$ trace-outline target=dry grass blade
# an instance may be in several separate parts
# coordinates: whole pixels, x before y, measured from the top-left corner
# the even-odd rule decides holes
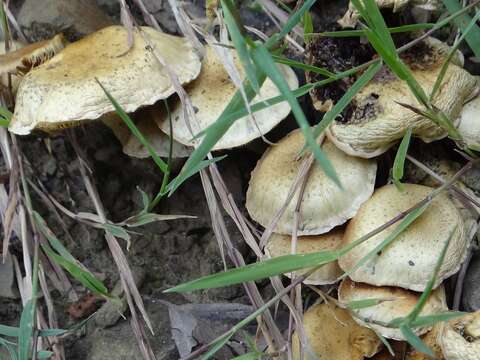
[[[245,218],[238,208],[232,195],[228,191],[228,189],[215,163],[210,166],[210,171],[212,176],[213,182],[222,202],[223,207],[227,213],[234,221],[242,235],[245,241],[254,252],[259,260],[265,259],[265,256],[256,242],[252,233],[249,228]],[[302,311],[295,308],[294,305],[288,296],[281,297],[281,299],[291,312],[299,329],[300,339],[304,341],[305,335],[302,323]],[[277,293],[281,292],[284,288],[280,277],[276,276],[270,278],[272,285]],[[301,341],[303,345],[305,342]]]
[[[154,16],[149,12],[144,3],[143,0],[134,0],[134,1],[140,9],[142,13],[144,19],[146,23],[152,27],[153,27],[159,31],[163,31],[162,30],[158,22]]]
[[[134,41],[133,30],[134,32],[134,21],[133,17],[130,12],[129,8],[125,1],[126,0],[119,0],[120,8],[120,15],[121,23],[126,27],[128,35],[127,38],[128,49],[125,51],[127,52],[130,50],[133,45]]]
[[[139,310],[145,322],[152,333],[153,333],[153,327],[144,306],[143,301],[136,285],[129,265],[124,253],[115,237],[108,232],[105,232],[105,237],[113,257],[121,275],[123,287],[126,296],[132,296],[134,303]],[[87,173],[82,154],[82,152],[76,140],[74,131],[70,131],[71,142],[77,154],[80,167],[80,171],[88,193],[92,200],[98,215],[99,215],[103,222],[106,222],[105,212],[96,188],[93,183],[89,174]],[[136,311],[132,301],[129,305],[132,314]],[[144,346],[142,344],[148,344],[147,339],[142,339],[140,346]],[[134,317],[134,321],[138,322],[138,320]],[[140,327],[139,323],[134,326]]]
[[[236,267],[244,266],[245,264],[243,257],[233,245],[229,236],[215,196],[211,182],[205,170],[201,170],[200,174],[210,213],[213,227],[216,236],[219,243],[220,248],[225,246],[227,250],[227,253]],[[284,340],[270,312],[268,311],[263,314],[263,319],[279,349],[284,346]],[[251,302],[258,310],[264,303],[256,284],[252,282],[248,282],[243,284]]]
[[[196,36],[188,17],[188,16],[179,5],[179,2],[176,0],[168,0],[168,2],[174,15],[176,21],[183,35],[187,37],[192,44],[199,53],[203,53],[203,46],[199,40]]]
[[[307,175],[310,169],[313,165],[315,161],[313,154],[309,154],[307,158],[303,159],[302,163],[300,167],[297,175],[288,192],[286,200],[284,204],[277,212],[269,225],[265,230],[261,238],[260,243],[260,247],[263,249],[274,230],[278,222],[286,210],[290,202],[293,198],[303,180]]]

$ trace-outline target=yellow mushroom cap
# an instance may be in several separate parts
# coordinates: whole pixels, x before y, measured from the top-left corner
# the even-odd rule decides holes
[[[478,360],[480,357],[480,311],[471,313],[443,324],[443,330],[439,338],[439,342],[446,360]]]
[[[306,236],[298,237],[297,241],[296,254],[305,254],[322,251],[335,251],[341,244],[343,233],[343,229],[334,229],[328,233],[320,235]],[[305,284],[320,285],[335,283],[342,273],[342,271],[338,265],[337,260],[326,264],[316,271],[303,281]],[[291,235],[282,235],[274,233],[271,236],[265,248],[266,256],[275,257],[291,254]],[[311,269],[305,269],[294,272],[297,276],[301,275]],[[285,273],[286,277],[291,277],[291,273]]]
[[[404,336],[398,328],[389,327],[383,326],[377,323],[388,323],[394,319],[407,316],[413,309],[420,298],[421,294],[416,292],[397,287],[378,287],[362,283],[356,283],[347,278],[341,282],[338,292],[338,299],[344,304],[369,299],[374,299],[385,300],[373,306],[355,309],[351,310],[353,318],[359,324],[373,329],[384,337],[397,340],[405,340]],[[430,315],[448,310],[446,303],[445,292],[442,285],[431,293],[420,315]],[[417,327],[412,330],[418,335],[424,334],[432,328],[430,327]]]
[[[359,325],[353,320],[348,311],[332,304],[315,304],[304,313],[303,323],[307,339],[307,346],[303,351],[305,360],[361,360],[365,357],[371,357],[380,350],[381,345],[381,341],[372,330]],[[297,334],[293,334],[293,359],[300,360],[300,343]]]
[[[161,33],[149,27],[142,27],[143,34],[137,29],[133,30],[134,46],[129,50],[127,29],[121,26],[110,26],[87,36],[82,39],[67,46],[57,55],[47,62],[34,69],[25,76],[18,89],[16,106],[9,130],[17,134],[28,134],[33,128],[58,128],[60,124],[98,118],[104,114],[115,110],[96,80],[97,78],[127,112],[131,112],[144,105],[149,105],[174,93],[174,88],[166,70],[159,62],[148,46],[150,41],[182,83],[190,82],[198,75],[201,65],[200,60],[186,39]],[[150,38],[149,42],[145,41],[144,36]]]
[[[431,277],[441,252],[447,240],[451,237],[444,261],[440,268],[434,287],[438,286],[444,279],[457,272],[465,258],[468,246],[468,242],[461,214],[447,194],[443,193],[433,199],[425,211],[404,231],[389,245],[373,258],[350,274],[352,280],[379,286],[396,286],[422,292]],[[376,190],[371,198],[363,204],[356,215],[347,226],[343,240],[343,246],[350,244],[413,206],[430,194],[433,188],[412,184],[403,184],[403,191],[398,190],[394,185],[388,185]],[[346,272],[350,272],[357,263],[383,241],[397,227],[397,223],[357,246],[339,259],[340,267]]]
[[[479,119],[480,115],[480,97],[476,97],[476,98],[466,104],[463,108],[459,116],[458,125],[457,129],[465,142],[468,146],[476,150],[480,150],[480,123]]]
[[[330,140],[341,149],[350,155],[368,158],[378,156],[386,151],[403,137],[408,128],[412,128],[412,134],[427,143],[445,137],[448,133],[431,120],[418,114],[411,110],[404,107],[400,103],[406,104],[419,109],[423,108],[417,100],[405,81],[399,79],[387,70],[382,70],[377,76],[355,95],[352,101],[352,115],[345,122],[339,121],[334,121],[326,132]],[[454,63],[449,64],[442,83],[433,100],[433,105],[442,111],[449,119],[456,119],[460,112],[464,103],[471,97],[477,87],[476,78],[456,64],[461,64],[461,57],[457,57]],[[427,55],[420,62],[420,66],[411,69],[412,74],[424,90],[426,94],[430,94],[438,77],[442,67],[448,47],[436,39],[430,38],[425,42]]]
[[[377,166],[376,161],[351,157],[336,148],[331,142],[325,141],[322,146],[322,150],[331,162],[343,186],[343,191],[329,178],[325,174],[318,164],[313,165],[308,178],[300,210],[301,214],[298,229],[298,235],[314,235],[328,232],[332,228],[345,222],[354,216],[361,204],[369,198],[373,192]],[[246,198],[246,207],[251,217],[265,227],[269,225],[275,214],[284,204],[289,190],[298,172],[301,162],[297,157],[304,145],[304,138],[302,132],[298,129],[293,131],[273,146],[269,148],[258,162],[252,173]],[[291,234],[294,226],[294,212],[298,195],[298,191],[273,231],[282,234]]]
[[[161,105],[155,105],[143,108],[137,111],[131,116],[132,120],[136,121],[136,126],[160,157],[168,157],[170,148],[170,137],[161,131],[156,124],[155,119],[159,114],[163,113]],[[127,125],[114,113],[107,116],[103,116],[102,120],[113,132],[122,145],[124,153],[132,157],[141,158],[147,158],[151,156],[148,151],[138,139],[135,135],[133,135]],[[185,146],[173,140],[172,149],[172,157],[177,158],[188,157],[192,149]]]
[[[195,110],[195,122],[191,121],[191,129],[195,135],[204,130],[215,122],[231,100],[237,89],[230,79],[221,61],[212,47],[207,46],[205,56],[202,63],[202,69],[198,78],[186,88]],[[238,119],[215,145],[212,150],[226,149],[241,146],[267,133],[285,118],[290,112],[290,105],[285,101],[254,113],[255,122],[248,116]],[[189,129],[184,116],[184,112],[181,104],[179,100],[172,109],[172,116],[174,131],[174,139],[188,146],[198,145],[202,138],[192,141],[193,136]],[[254,97],[251,102],[252,105],[281,94],[275,85],[267,78],[260,89],[260,94]],[[298,80],[292,69],[285,65],[278,65],[278,69],[288,83],[291,90],[298,88]],[[241,76],[245,75],[236,52],[232,50],[235,65]],[[165,133],[169,134],[169,120],[165,117],[163,121],[159,121],[159,126]]]

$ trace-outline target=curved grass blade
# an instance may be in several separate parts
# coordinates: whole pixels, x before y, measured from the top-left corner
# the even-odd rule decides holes
[[[419,316],[411,323],[412,327],[419,327],[432,326],[436,323],[446,321],[463,316],[467,313],[464,312],[454,311],[449,311],[447,312],[439,313],[431,315]]]
[[[412,128],[408,128],[400,144],[396,154],[394,162],[393,167],[392,175],[394,183],[400,191],[402,188],[401,180],[404,175],[404,168],[405,160],[408,150],[412,133]]]
[[[332,164],[321,150],[313,135],[311,128],[296,98],[292,93],[286,81],[276,66],[276,65],[267,48],[262,45],[258,45],[257,47],[251,50],[253,60],[256,64],[270,79],[277,87],[282,94],[284,95],[290,106],[298,124],[304,135],[306,142],[325,174],[341,188],[342,187],[340,181]]]
[[[228,156],[223,154],[223,156],[217,157],[211,159],[203,160],[184,171],[182,169],[182,172],[166,186],[166,191],[168,191],[171,195],[182,183],[195,174],[212,164],[222,160]]]
[[[102,89],[109,100],[111,102],[120,118],[123,120],[130,130],[138,139],[147,150],[154,161],[163,173],[168,173],[168,166],[157,154],[155,150],[151,145],[146,139],[128,115],[123,109],[120,105],[113,97],[106,88],[102,85],[98,79],[95,79],[98,84]]]
[[[66,270],[76,279],[83,285],[90,290],[95,293],[111,299],[113,297],[109,294],[107,289],[100,280],[96,279],[94,275],[80,267],[74,262],[72,262],[55,253],[49,246],[43,245],[42,246],[43,251],[54,261],[61,266]]]
[[[243,34],[245,33],[244,29],[240,21],[238,12],[231,0],[221,0],[222,7],[224,15],[224,19],[240,61],[245,71],[246,76],[256,93],[258,94],[261,89],[257,80],[255,67],[250,57],[246,41]]]
[[[0,335],[4,336],[13,337],[18,337],[19,335],[19,328],[0,324]]]
[[[431,357],[434,358],[435,356],[432,350],[405,324],[400,325],[400,330],[402,334],[410,345],[411,345],[417,350],[421,352],[426,354]]]
[[[475,23],[471,32],[466,35],[466,41],[469,46],[475,55],[476,59],[480,59],[480,29]],[[454,24],[464,33],[467,27],[471,20],[470,16],[466,12],[453,20]],[[456,0],[441,0],[447,9],[452,14],[461,10],[462,10],[462,5]]]
[[[382,67],[382,63],[380,62],[371,65],[355,82],[347,91],[341,98],[323,117],[321,121],[314,129],[314,134],[315,138],[318,138],[332,122],[351,102],[353,98],[367,83],[373,79],[373,78]]]
[[[395,229],[379,244],[371,251],[356,263],[355,266],[341,276],[342,279],[351,274],[364,264],[375,256],[387,246],[390,244],[404,231],[419,217],[420,217],[430,204],[430,202],[429,202],[409,213]],[[342,249],[342,253],[347,251]]]
[[[468,25],[466,26],[462,32],[462,34],[456,42],[450,49],[448,54],[443,64],[430,95],[430,100],[431,102],[438,91],[443,80],[451,60],[458,49],[462,41],[469,35],[476,25],[477,20],[480,18],[480,12],[477,13],[472,19]]]
[[[410,325],[418,316],[426,303],[436,281],[441,265],[443,264],[447,249],[454,234],[457,228],[456,226],[450,234],[449,237],[443,247],[431,278],[429,280],[420,298],[411,312],[407,317],[407,323]]]

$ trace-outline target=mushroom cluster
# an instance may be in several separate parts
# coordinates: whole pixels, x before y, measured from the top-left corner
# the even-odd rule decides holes
[[[309,153],[301,153],[306,144],[301,130],[294,130],[265,152],[252,171],[246,198],[246,208],[251,218],[266,229],[273,231],[265,245],[265,255],[275,257],[294,253],[301,254],[325,251],[341,254],[338,260],[318,268],[303,281],[307,285],[340,284],[332,287],[338,292],[334,304],[316,304],[303,314],[308,343],[301,346],[297,334],[294,341],[294,357],[299,358],[302,351],[306,359],[360,359],[373,356],[382,346],[358,347],[352,343],[352,333],[362,328],[364,340],[370,334],[401,342],[406,340],[404,333],[391,324],[394,319],[405,318],[412,312],[431,279],[435,277],[433,288],[419,316],[426,316],[449,311],[443,281],[458,272],[467,255],[474,223],[470,212],[446,191],[429,198],[438,183],[431,179],[425,184],[404,183],[401,187],[391,184],[380,184],[376,189],[377,157],[398,143],[408,129],[416,136],[427,142],[446,137],[446,131],[430,119],[409,109],[421,107],[404,81],[398,79],[387,69],[383,69],[352,99],[353,109],[347,116],[333,122],[317,142],[335,169],[342,187],[329,178],[318,165],[313,165],[303,183],[299,187],[298,174]],[[477,79],[462,68],[463,56],[457,52],[445,72],[445,76],[433,101],[434,106],[459,124],[458,130],[477,137],[473,140],[465,135],[465,141],[480,143],[480,136],[471,132],[479,101],[468,102],[478,89]],[[420,85],[429,93],[433,87],[449,50],[448,46],[433,38],[427,38],[421,46],[423,58],[407,62]],[[437,341],[441,334],[439,326],[424,324],[412,330],[447,360],[468,357],[455,357],[447,344]],[[413,209],[424,199],[428,199],[428,205],[417,219],[399,234],[396,225],[385,227],[372,236],[368,234]],[[423,354],[409,347],[406,359],[426,359]],[[315,108],[325,111],[335,103],[322,98]],[[465,333],[449,323],[442,332],[449,332]],[[436,265],[447,243],[444,260],[435,275]],[[284,275],[293,277],[305,274],[309,268]],[[367,308],[348,305],[373,300]],[[300,189],[291,196],[294,183]],[[379,352],[378,358],[391,358]],[[472,334],[479,329],[471,324]],[[479,337],[477,332],[468,339]],[[358,243],[368,235],[368,239]]]
[[[106,89],[126,112],[130,113],[138,128],[160,156],[168,157],[172,141],[172,157],[187,157],[201,139],[195,137],[215,121],[229,103],[237,89],[224,68],[221,60],[212,47],[207,45],[203,61],[186,38],[164,34],[149,27],[133,28],[133,41],[130,45],[128,29],[121,26],[109,26],[66,46],[29,71],[21,80],[16,97],[16,105],[9,128],[11,132],[21,135],[29,134],[34,129],[52,131],[98,119],[110,127],[123,146],[123,151],[130,156],[141,158],[149,157],[149,153],[118,116],[100,84]],[[214,150],[227,149],[243,145],[267,133],[285,118],[291,110],[287,102],[280,102],[274,106],[237,120],[234,125],[217,143]],[[175,73],[181,85],[188,84],[186,89],[196,112],[194,119],[185,119],[181,101],[173,95],[176,91],[170,75]],[[251,105],[281,94],[275,85],[267,79],[255,98],[251,101]],[[292,90],[298,88],[298,80],[292,69],[285,65],[278,65],[279,71],[283,74]],[[244,73],[237,54],[234,50],[229,50],[241,78]],[[0,58],[0,65],[16,55],[12,53]],[[62,37],[56,37],[48,44],[59,44]],[[26,47],[34,50],[44,45],[39,43]],[[169,112],[160,100],[168,99]],[[18,68],[18,64],[12,63],[6,71]]]

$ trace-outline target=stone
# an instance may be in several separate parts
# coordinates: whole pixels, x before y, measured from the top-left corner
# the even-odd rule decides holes
[[[94,0],[43,0],[40,7],[37,0],[25,0],[15,16],[18,21],[21,28],[30,41],[37,41],[53,37],[56,33],[63,32],[70,41],[75,40],[85,35],[105,27],[113,24],[113,20],[108,17],[98,6]]]

